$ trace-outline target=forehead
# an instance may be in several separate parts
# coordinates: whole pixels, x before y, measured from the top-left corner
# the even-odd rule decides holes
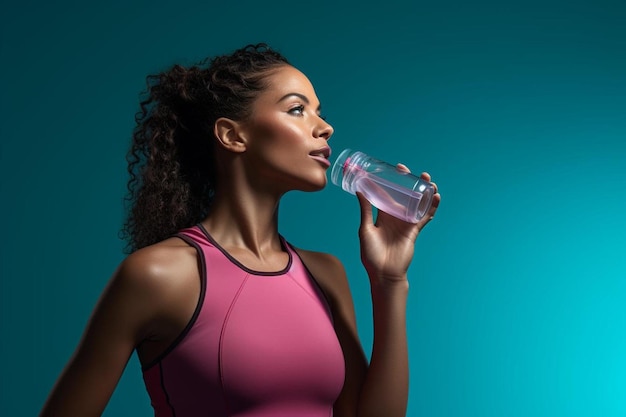
[[[313,86],[308,78],[299,70],[291,66],[283,66],[272,72],[267,78],[268,88],[259,95],[259,100],[278,100],[284,96],[291,93],[298,93],[306,96],[312,102],[318,101]]]

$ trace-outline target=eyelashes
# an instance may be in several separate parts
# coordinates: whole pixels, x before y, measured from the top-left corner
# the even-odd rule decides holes
[[[289,109],[288,113],[294,115],[300,116],[304,115],[304,107],[303,105],[299,105]]]
[[[303,105],[299,105],[289,109],[288,113],[294,115],[299,116],[303,116],[304,114],[305,106]],[[320,114],[317,114],[318,117],[323,120],[326,121],[326,117]]]

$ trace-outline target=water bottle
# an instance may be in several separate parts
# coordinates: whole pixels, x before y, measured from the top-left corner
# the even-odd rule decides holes
[[[335,184],[351,194],[362,193],[369,202],[378,209],[409,223],[416,223],[429,211],[435,191],[431,183],[404,171],[400,170],[395,166],[371,157],[362,152],[349,149],[345,149],[339,155],[333,165],[331,172],[331,181]]]

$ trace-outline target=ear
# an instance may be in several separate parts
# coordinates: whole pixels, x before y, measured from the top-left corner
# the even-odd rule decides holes
[[[214,125],[214,133],[219,143],[223,148],[232,152],[241,153],[246,151],[246,139],[242,136],[241,127],[238,122],[228,118],[222,117],[217,119]]]

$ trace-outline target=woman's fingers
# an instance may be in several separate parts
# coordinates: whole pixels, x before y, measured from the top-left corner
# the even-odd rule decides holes
[[[398,163],[396,166],[396,168],[400,171],[407,172],[405,173],[410,173],[410,169],[405,165],[401,163]]]
[[[437,184],[433,182],[431,175],[427,172],[422,172],[420,175],[420,179],[430,183],[434,188],[434,194],[430,208],[418,223],[420,230],[434,217],[442,197],[439,193]],[[361,194],[360,199],[361,199],[362,219],[372,219],[371,205],[365,205],[362,203],[367,201]],[[405,165],[401,163],[396,163],[396,170],[406,173],[411,173],[410,169]]]

